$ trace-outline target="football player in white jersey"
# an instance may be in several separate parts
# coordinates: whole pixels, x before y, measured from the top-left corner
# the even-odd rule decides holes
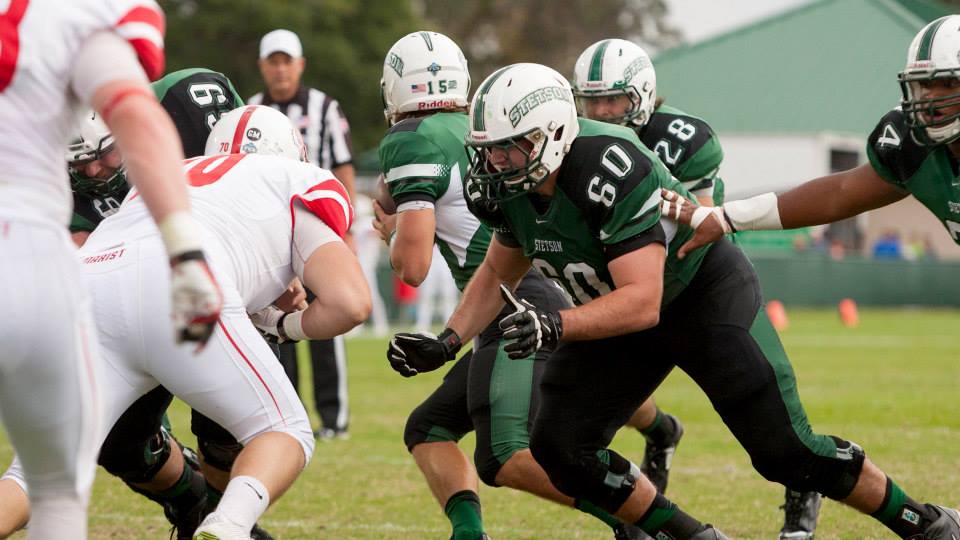
[[[247,106],[223,116],[208,138],[207,155],[184,161],[190,197],[210,258],[210,268],[224,292],[224,309],[209,344],[197,355],[175,344],[164,328],[166,265],[157,263],[161,243],[136,190],[132,190],[118,212],[101,221],[80,252],[91,295],[105,361],[104,396],[109,426],[138,396],[160,384],[232,433],[245,447],[233,465],[230,481],[217,508],[196,531],[195,539],[248,539],[254,522],[293,482],[312,455],[314,440],[307,415],[289,380],[250,319],[275,340],[325,338],[345,332],[365,320],[371,310],[370,294],[354,253],[341,241],[354,216],[344,188],[329,172],[302,161],[304,148],[298,131],[284,115],[268,107]],[[269,304],[284,293],[295,275],[318,295],[305,310],[286,313]]]
[[[4,168],[0,187],[0,293],[5,310],[16,315],[0,332],[0,412],[13,445],[20,450],[33,508],[33,522],[28,539],[86,538],[86,507],[102,425],[99,349],[78,262],[66,228],[70,215],[71,200],[62,149],[73,131],[80,108],[93,107],[113,130],[119,148],[127,157],[130,175],[163,233],[164,257],[169,258],[173,280],[164,315],[173,314],[179,338],[203,343],[209,336],[220,313],[220,293],[205,263],[198,228],[191,216],[179,160],[182,156],[176,132],[146,84],[148,77],[158,77],[163,68],[163,14],[153,0],[7,0],[0,35],[0,140],[0,161]]]
[[[354,217],[346,191],[330,172],[304,162],[304,147],[298,131],[284,115],[267,107],[249,106],[223,116],[208,138],[207,155],[184,162],[190,196],[210,257],[210,268],[224,292],[224,309],[209,344],[195,357],[163,333],[166,265],[156,263],[161,255],[158,234],[134,190],[117,213],[101,222],[81,251],[105,359],[107,420],[113,422],[140,394],[160,384],[232,433],[245,448],[236,459],[221,503],[196,531],[195,537],[207,539],[249,538],[251,527],[270,504],[290,486],[311,457],[314,441],[306,411],[282,369],[248,317],[250,312],[261,329],[280,340],[327,338],[344,333],[368,318],[372,301],[356,257],[342,240]],[[306,310],[287,314],[271,306],[296,275],[318,296]]]

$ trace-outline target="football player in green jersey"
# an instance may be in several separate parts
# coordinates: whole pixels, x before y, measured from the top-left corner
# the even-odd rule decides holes
[[[467,143],[475,152],[465,188],[475,210],[496,231],[483,263],[477,269],[444,333],[468,339],[490,322],[503,307],[497,288],[515,311],[500,321],[510,357],[524,356],[543,347],[556,346],[546,366],[541,385],[541,405],[530,439],[530,450],[557,488],[570,496],[586,500],[657,537],[700,540],[726,538],[715,528],[698,521],[661,495],[632,462],[607,448],[614,433],[676,365],[696,381],[764,477],[800,491],[817,491],[877,517],[902,537],[949,539],[960,532],[956,514],[944,508],[916,503],[871,462],[856,443],[812,432],[800,402],[791,366],[768,320],[758,317],[762,301],[756,274],[740,250],[727,241],[692,251],[681,261],[674,253],[694,234],[692,229],[661,218],[661,190],[665,188],[691,196],[629,128],[577,118],[572,92],[564,76],[536,64],[516,64],[498,70],[481,84],[471,103]],[[510,290],[532,265],[562,285],[578,306],[550,312],[516,298]]]
[[[678,209],[672,205],[670,211],[679,215],[682,221],[696,225],[696,234],[689,244],[681,248],[681,254],[695,251],[697,247],[717,240],[728,231],[787,229],[829,223],[888,205],[912,195],[939,219],[956,243],[960,244],[960,117],[960,15],[950,15],[931,22],[918,33],[909,45],[906,67],[898,76],[902,92],[901,105],[884,115],[868,138],[867,149],[868,162],[856,168],[811,180],[780,195],[768,193],[744,200],[728,202],[721,207],[708,210],[685,205]],[[680,202],[675,195],[667,193],[668,203]]]
[[[622,39],[604,39],[586,48],[575,63],[572,85],[579,114],[586,118],[623,125],[634,130],[645,146],[656,154],[672,175],[704,206],[722,205],[724,189],[718,174],[723,155],[719,139],[706,121],[664,104],[664,99],[658,95],[655,69],[647,53],[638,45]],[[662,413],[650,397],[627,423],[644,433],[647,443],[641,470],[661,492],[665,491],[671,458],[683,429],[670,429],[681,424],[676,418]],[[787,489],[784,502],[785,520],[779,535],[780,540],[808,540],[814,537],[822,497],[816,492],[794,492]]]
[[[463,194],[463,177],[469,167],[469,156],[462,142],[470,127],[466,111],[470,80],[466,62],[459,47],[446,36],[433,32],[415,32],[400,39],[390,50],[385,59],[382,86],[386,117],[391,127],[379,145],[380,165],[397,213],[390,216],[377,204],[375,226],[389,245],[391,266],[406,283],[416,286],[427,276],[435,242],[461,290],[481,263],[490,241],[490,232],[469,210]],[[492,486],[509,486],[591,513],[614,528],[616,538],[641,538],[639,529],[624,526],[609,514],[589,505],[578,505],[554,487],[528,450],[529,431],[538,403],[538,386],[548,350],[518,361],[506,358],[499,328],[494,324],[481,332],[472,352],[464,355],[446,375],[441,385],[409,416],[404,435],[405,442],[452,525],[454,540],[485,538],[477,493],[478,478]],[[433,369],[453,358],[460,346],[454,336],[403,333],[395,335],[387,355],[395,369],[407,377]],[[534,271],[520,282],[519,289],[538,305],[558,310],[569,305],[559,289]],[[446,348],[438,365],[417,364],[417,349],[420,344],[441,344]],[[475,468],[456,444],[469,431],[476,431]]]

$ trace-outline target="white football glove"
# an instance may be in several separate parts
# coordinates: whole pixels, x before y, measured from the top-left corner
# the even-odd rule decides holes
[[[219,318],[223,301],[220,289],[208,266],[202,251],[195,250],[186,252],[171,258],[171,282],[173,317],[176,339],[178,343],[186,341],[197,342],[201,348],[210,337]]]
[[[249,315],[251,321],[254,325],[265,337],[270,342],[280,344],[289,341],[285,335],[282,335],[280,323],[283,317],[287,313],[271,305]]]

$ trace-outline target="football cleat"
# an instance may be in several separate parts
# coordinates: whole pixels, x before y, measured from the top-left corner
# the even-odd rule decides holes
[[[621,523],[613,528],[614,536],[614,540],[651,540],[653,539],[640,528],[634,525],[625,524]]]
[[[252,540],[250,533],[224,517],[220,516],[217,512],[213,512],[206,517],[195,532],[192,540]]]
[[[784,506],[779,507],[785,511],[784,523],[778,537],[779,540],[812,540],[814,536],[823,496],[816,492],[799,492],[788,489],[786,490]]]
[[[254,524],[254,526],[251,531],[251,536],[252,540],[274,540],[271,534],[262,528],[258,524]]]
[[[321,442],[327,442],[335,440],[345,440],[349,439],[349,432],[345,429],[336,429],[324,427],[314,431],[314,435],[315,439]]]
[[[724,534],[711,525],[707,524],[705,529],[697,533],[690,537],[690,540],[730,540]]]
[[[640,467],[642,472],[654,485],[661,494],[666,490],[672,458],[684,432],[683,427],[679,420],[672,415],[666,414],[674,422],[675,430],[672,437],[666,441],[654,441],[645,436],[646,442],[644,456]]]
[[[937,505],[927,504],[927,508],[937,513],[939,517],[925,528],[922,534],[910,537],[908,540],[960,540],[960,512],[952,508],[948,508]]]

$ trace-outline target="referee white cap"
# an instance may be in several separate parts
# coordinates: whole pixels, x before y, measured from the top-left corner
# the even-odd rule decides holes
[[[265,59],[275,52],[282,52],[294,58],[298,58],[302,57],[302,46],[298,37],[294,32],[284,29],[278,29],[270,32],[263,36],[260,43],[260,59]]]

